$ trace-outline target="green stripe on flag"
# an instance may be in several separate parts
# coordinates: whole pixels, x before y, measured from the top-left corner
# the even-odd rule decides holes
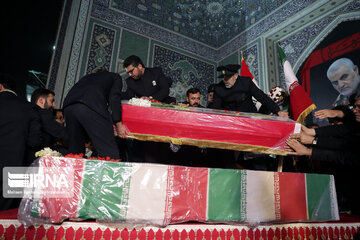
[[[241,216],[241,200],[242,194],[246,194],[246,190],[243,192],[241,192],[242,178],[242,174],[246,174],[246,171],[238,171],[223,169],[210,169],[209,184],[209,194],[208,207],[208,221],[239,221],[239,219],[243,219]]]
[[[81,189],[81,197],[79,205],[78,216],[80,218],[88,218],[125,220],[127,211],[130,185],[132,168],[132,165],[127,163],[109,162],[94,160],[87,160],[84,170],[84,174]]]
[[[283,50],[280,46],[279,44],[278,49],[278,51],[280,59],[282,63],[283,66],[286,60],[286,56]]]
[[[33,217],[40,217],[39,208],[39,202],[38,200],[34,200],[32,204],[32,206],[30,216]]]
[[[330,175],[316,174],[306,174],[307,197],[308,213],[308,220],[325,220],[332,219],[332,211],[330,211],[332,204],[331,186]]]

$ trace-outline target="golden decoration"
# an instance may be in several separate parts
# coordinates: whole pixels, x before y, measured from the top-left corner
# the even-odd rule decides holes
[[[170,142],[177,145],[188,145],[202,147],[218,148],[223,149],[242,151],[247,151],[258,152],[268,154],[283,155],[284,157],[288,153],[284,150],[273,148],[262,146],[253,145],[245,144],[241,144],[226,142],[215,141],[209,140],[202,140],[186,138],[175,138],[167,136],[161,136],[157,135],[147,134],[132,133],[128,138],[144,141],[166,142],[168,143]]]
[[[316,110],[316,106],[317,105],[313,104],[311,105],[304,110],[298,117],[296,121],[300,123],[304,124],[305,120],[307,115],[311,113],[315,108]]]

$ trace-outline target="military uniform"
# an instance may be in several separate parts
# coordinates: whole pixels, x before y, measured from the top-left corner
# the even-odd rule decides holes
[[[249,77],[244,77],[238,76],[234,84],[227,89],[223,80],[214,87],[214,96],[212,108],[219,109],[243,112],[257,112],[257,109],[252,100],[253,97],[267,107],[272,113],[277,114],[280,110],[279,106],[266,95],[262,90],[257,87]],[[242,153],[236,160],[234,160],[234,151],[224,150],[218,153],[222,162],[217,163],[223,165],[227,168],[234,166],[236,161],[242,165],[246,165],[243,163],[254,164],[254,161],[250,162],[246,161],[244,162]],[[227,81],[236,74],[240,67],[240,65],[234,64],[232,65],[221,66],[217,68],[217,71],[221,71],[219,78],[229,79]],[[249,169],[258,169],[258,167],[250,166]],[[265,164],[269,161],[260,160],[260,162]],[[220,151],[214,149],[215,152]],[[260,169],[264,171],[264,168]]]
[[[214,98],[212,107],[216,109],[220,109],[236,111],[245,112],[257,112],[255,105],[252,100],[252,96],[253,97],[267,107],[272,113],[277,114],[280,110],[279,106],[266,95],[262,90],[257,87],[249,77],[244,77],[238,76],[234,85],[230,88],[226,88],[224,82],[222,81],[215,86],[214,91]],[[217,71],[222,71],[222,74],[218,77],[221,78],[234,75],[240,67],[240,65],[225,65],[227,66],[218,67]]]

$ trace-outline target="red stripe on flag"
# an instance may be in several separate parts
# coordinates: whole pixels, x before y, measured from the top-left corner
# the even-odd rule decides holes
[[[280,208],[281,220],[290,220],[303,219],[307,219],[306,193],[305,174],[287,173],[274,173],[279,175]]]
[[[305,118],[310,112],[316,108],[316,107],[311,99],[307,94],[301,85],[297,85],[291,90],[290,95],[290,110],[293,116],[293,119],[299,122],[303,122]]]
[[[206,215],[207,209],[207,201],[208,179],[208,168],[198,168],[186,167],[174,166],[174,179],[173,190],[171,219],[171,223],[194,220],[201,221],[205,221],[207,217]]]
[[[242,56],[241,65],[241,71],[240,76],[246,77],[250,77],[252,79],[254,78],[249,69],[243,57]]]
[[[80,195],[82,179],[82,174],[86,160],[82,159],[57,158],[55,159],[50,156],[45,156],[39,160],[43,162],[42,166],[47,168],[56,168],[61,169],[60,174],[68,174],[67,180],[73,178],[73,193],[72,197],[68,198],[49,198],[45,195],[42,199],[42,203],[40,211],[40,216],[45,217],[50,217],[50,222],[60,222],[67,218],[76,218]],[[51,192],[53,187],[54,186],[50,186],[44,189],[44,194],[47,191]]]

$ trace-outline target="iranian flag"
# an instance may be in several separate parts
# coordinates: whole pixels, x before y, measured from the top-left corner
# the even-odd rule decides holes
[[[292,116],[294,120],[298,122],[303,123],[307,115],[313,111],[316,107],[315,105],[309,96],[305,91],[303,87],[298,83],[298,80],[293,71],[292,67],[290,63],[286,58],[286,56],[279,44],[278,49],[279,55],[283,66],[286,86],[288,91],[290,95],[290,104],[289,109]]]
[[[73,196],[68,198],[48,198],[45,191],[38,199],[23,199],[22,205],[31,206],[31,213],[20,212],[19,219],[22,223],[29,224],[36,222],[36,218],[45,219],[52,223],[58,223],[68,218],[83,219],[88,218],[113,222],[126,222],[136,224],[149,224],[163,226],[170,224],[188,221],[213,222],[261,222],[276,221],[280,222],[293,221],[323,221],[339,219],[333,175],[326,175],[295,173],[285,173],[243,170],[216,169],[152,164],[128,163],[54,157],[42,157],[39,162],[40,166],[53,167],[61,166],[68,172],[75,172]]]
[[[248,67],[242,55],[241,62],[241,69],[240,76],[245,77],[250,77],[256,86],[259,88],[259,86],[256,81]],[[257,109],[258,110],[259,110],[262,104],[253,97],[252,98],[253,102],[254,102]]]

